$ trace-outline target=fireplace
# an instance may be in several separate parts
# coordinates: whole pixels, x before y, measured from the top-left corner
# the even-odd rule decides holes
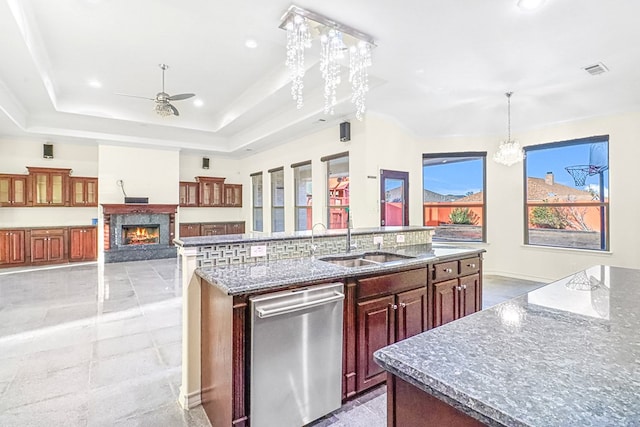
[[[122,245],[140,245],[159,244],[160,228],[159,224],[155,224],[151,225],[122,225]]]
[[[117,262],[176,257],[176,249],[173,245],[173,239],[175,235],[175,215],[178,205],[136,204],[108,205],[103,203],[104,225],[104,254],[105,262]]]

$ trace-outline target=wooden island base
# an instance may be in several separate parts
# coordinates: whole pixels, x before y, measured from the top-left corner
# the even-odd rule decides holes
[[[475,427],[485,426],[486,425],[414,386],[394,375],[388,374],[387,381],[387,427],[417,426]]]

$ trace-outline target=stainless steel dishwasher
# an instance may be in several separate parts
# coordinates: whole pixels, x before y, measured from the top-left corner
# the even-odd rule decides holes
[[[252,427],[300,427],[339,408],[341,404],[342,369],[343,303],[343,283],[332,283],[250,297],[251,313],[250,423]]]

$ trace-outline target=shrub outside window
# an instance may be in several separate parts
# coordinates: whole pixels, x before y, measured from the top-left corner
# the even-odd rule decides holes
[[[453,153],[423,154],[423,224],[427,226],[435,226],[436,230],[433,241],[443,241],[486,242],[485,211],[485,174],[486,152],[462,152]]]
[[[525,147],[526,154],[525,165],[525,244],[533,245],[609,251],[609,208],[608,135]]]

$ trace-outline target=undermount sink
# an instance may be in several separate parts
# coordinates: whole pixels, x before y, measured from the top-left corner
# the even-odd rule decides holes
[[[394,254],[385,252],[368,252],[361,254],[328,256],[319,258],[319,260],[346,267],[357,267],[371,265],[378,265],[390,262],[398,261],[415,258],[411,256]]]

